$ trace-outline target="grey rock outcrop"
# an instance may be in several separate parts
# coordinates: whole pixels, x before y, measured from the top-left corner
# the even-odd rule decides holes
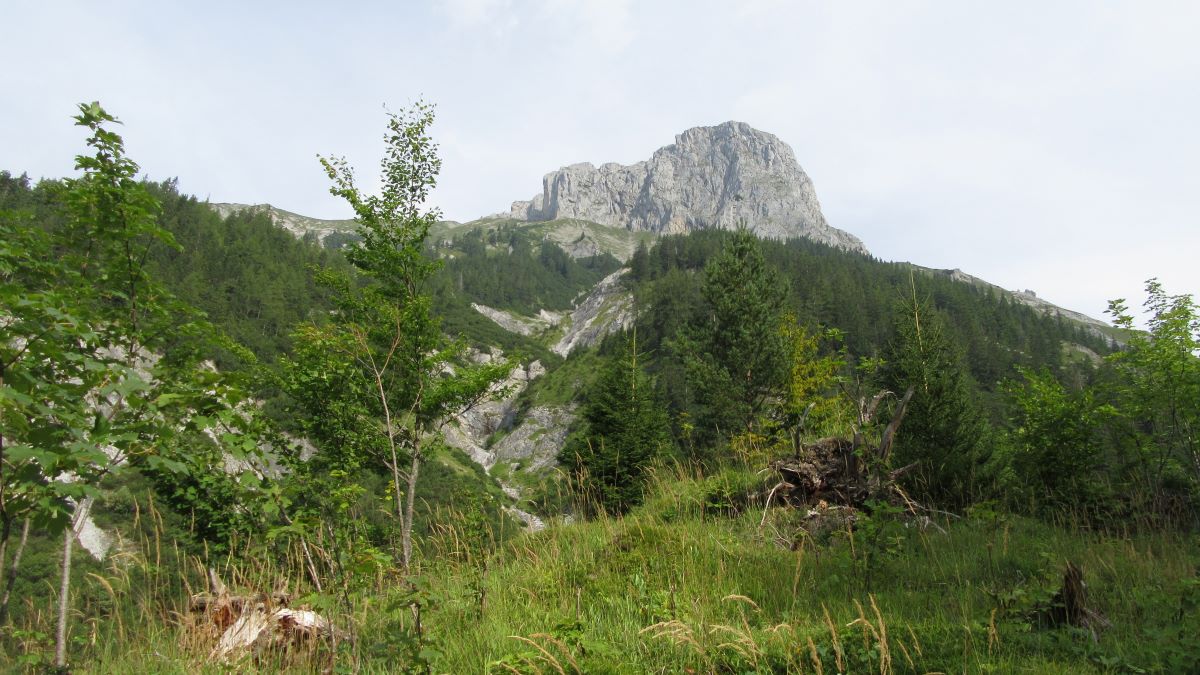
[[[536,360],[527,365],[515,367],[504,380],[492,386],[494,392],[508,392],[503,398],[484,401],[457,416],[443,429],[444,439],[448,445],[461,449],[474,461],[489,470],[496,461],[496,455],[487,446],[490,435],[512,424],[515,411],[516,398],[530,382],[545,373],[545,368]],[[488,362],[502,355],[482,352],[475,357],[478,362]]]
[[[566,439],[567,433],[574,418],[574,410],[568,407],[550,406],[538,406],[530,409],[521,423],[494,445],[491,449],[495,463],[524,461],[526,471],[540,471],[554,466]]]
[[[599,282],[575,308],[570,316],[570,322],[564,334],[550,350],[566,358],[574,348],[595,345],[607,335],[631,327],[634,317],[632,295],[622,287],[622,277],[625,272],[624,268],[609,275]]]
[[[823,216],[810,178],[800,167],[791,148],[775,136],[756,130],[744,123],[730,121],[714,127],[694,127],[677,136],[674,144],[656,150],[649,160],[627,166],[611,163],[596,167],[589,163],[573,164],[544,176],[542,193],[531,200],[513,203],[510,213],[512,219],[538,221],[574,218],[612,226],[669,234],[712,228],[732,229],[742,221],[759,236],[769,238],[804,237],[853,251],[867,252],[859,238],[830,226]]]
[[[472,303],[472,308],[506,330],[520,335],[529,336],[542,332],[555,325],[560,317],[555,317],[544,309],[538,317],[525,317],[508,311],[496,309],[477,303]]]

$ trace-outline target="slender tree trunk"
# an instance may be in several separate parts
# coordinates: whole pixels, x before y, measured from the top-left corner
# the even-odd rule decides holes
[[[395,428],[390,408],[388,395],[384,385],[383,374],[380,369],[376,367],[372,361],[372,372],[375,382],[378,397],[385,416],[385,428],[387,436],[391,461],[385,463],[391,469],[396,513],[401,522],[402,530],[402,549],[403,563],[407,573],[409,563],[408,542],[410,528],[406,525],[407,521],[402,504],[401,487],[402,483],[395,437]],[[410,478],[409,485],[409,494],[413,493],[411,488],[416,478]],[[393,555],[395,554],[394,541],[392,539]]]
[[[66,647],[67,615],[69,608],[69,588],[70,566],[74,535],[73,527],[67,527],[64,532],[64,537],[58,605],[58,619],[56,633],[55,665],[61,668],[66,666]]]
[[[6,448],[3,434],[4,430],[3,414],[0,414],[0,512],[3,516],[3,530],[0,534],[0,578],[3,573],[3,566],[7,560],[7,549],[11,532],[12,517],[7,507],[7,496],[6,487],[7,483],[4,473],[4,456]],[[6,365],[0,361],[0,388],[4,388],[6,372]],[[0,625],[4,624],[0,620]]]
[[[409,573],[412,556],[412,537],[413,517],[415,506],[415,489],[419,472],[421,459],[419,443],[415,443],[412,452],[412,463],[408,478],[405,513],[401,523],[402,529],[402,557],[405,573]]]
[[[403,498],[401,492],[402,482],[401,475],[398,464],[398,455],[393,441],[390,449],[391,461],[388,465],[392,471],[392,477],[395,506],[397,517],[401,520],[402,532],[404,531],[404,525],[405,519],[403,507]],[[390,543],[392,547],[392,554],[395,555],[395,539],[389,537]],[[407,557],[404,557],[404,564],[407,570]]]
[[[4,461],[5,445],[3,433],[4,427],[4,423],[2,414],[0,414],[0,509],[4,509],[5,516],[8,517],[6,506],[6,482],[4,479]],[[6,365],[0,360],[0,387],[4,387],[6,374]],[[5,542],[8,542],[6,537]]]
[[[310,578],[319,593],[324,592],[317,569],[305,536],[301,534],[300,541],[303,554]],[[286,524],[290,526],[295,524],[281,504],[280,506],[280,513]]]
[[[74,541],[78,534],[78,529],[87,517],[94,499],[89,496],[77,505],[70,526],[64,531],[64,540],[60,587],[58,602],[58,620],[56,632],[56,648],[55,665],[60,668],[65,668],[67,653],[67,631],[69,604],[71,557]]]
[[[11,565],[7,575],[3,594],[0,598],[0,628],[7,624],[8,610],[11,595],[19,569],[20,562],[27,543],[30,527],[30,520],[27,516],[24,520],[22,532],[18,545],[14,553]]]
[[[3,524],[0,528],[0,584],[3,584],[4,576],[4,571],[3,567],[7,561],[7,553],[11,532],[12,518],[5,513],[3,519]],[[4,511],[0,508],[0,514]]]

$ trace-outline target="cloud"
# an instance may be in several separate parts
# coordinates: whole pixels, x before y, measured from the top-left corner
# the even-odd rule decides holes
[[[572,48],[579,50],[592,49],[602,54],[612,54],[622,52],[633,42],[636,34],[631,12],[632,0],[537,0],[538,11],[547,21],[549,29],[575,43]]]
[[[450,21],[455,31],[464,34],[480,31],[492,39],[536,40],[538,44],[568,44],[581,51],[590,50],[606,53],[617,53],[625,49],[633,40],[636,33],[632,19],[631,0],[441,0],[437,6]],[[519,36],[515,32],[519,25],[525,33]]]
[[[156,178],[178,175],[182,188],[219,201],[267,201],[314,216],[345,216],[345,207],[328,195],[314,153],[346,154],[370,188],[379,157],[384,103],[399,107],[421,95],[439,105],[435,132],[446,162],[435,199],[453,219],[471,219],[536,193],[543,173],[572,162],[639,161],[686,128],[738,118],[785,140],[812,178],[829,222],[857,234],[881,257],[962,269],[1003,285],[1026,288],[1094,312],[1112,295],[1138,296],[1145,276],[1160,275],[1173,293],[1200,291],[1200,273],[1182,252],[1200,249],[1195,213],[1200,213],[1200,49],[1200,5],[1193,3],[938,3],[673,0],[455,0],[339,6],[301,0],[285,13],[219,0],[207,12],[134,0],[99,11],[83,0],[18,4],[3,10],[13,49],[38,67],[1,71],[3,169],[47,176],[68,174],[82,138],[69,124],[74,101],[99,99],[123,120],[131,154]]]
[[[512,0],[441,0],[438,7],[459,27],[471,28],[486,24],[497,25],[508,25],[508,19],[512,19]],[[505,20],[498,20],[505,16]]]

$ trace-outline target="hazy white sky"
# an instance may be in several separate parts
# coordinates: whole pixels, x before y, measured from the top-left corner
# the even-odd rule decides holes
[[[47,178],[68,175],[85,136],[70,124],[75,102],[98,100],[121,119],[130,154],[153,179],[178,177],[181,189],[212,201],[263,202],[316,217],[346,217],[349,210],[330,195],[315,154],[346,155],[366,185],[373,185],[385,121],[384,104],[396,109],[422,97],[439,107],[434,129],[445,164],[435,201],[449,219],[466,220],[498,211],[539,191],[542,174],[573,162],[638,162],[686,128],[737,119],[777,135],[792,146],[815,185],[829,223],[857,235],[880,258],[962,270],[1011,289],[1031,288],[1053,302],[1100,317],[1110,297],[1141,301],[1143,280],[1157,275],[1174,294],[1200,290],[1200,2],[863,2],[555,0],[472,0],[364,2],[84,2],[7,0],[0,7],[0,41],[7,66],[0,71],[0,168]]]

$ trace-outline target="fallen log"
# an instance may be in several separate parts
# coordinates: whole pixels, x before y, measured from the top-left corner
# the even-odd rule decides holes
[[[227,662],[248,653],[257,655],[271,649],[285,649],[312,643],[319,638],[333,638],[335,630],[329,621],[314,611],[280,608],[270,612],[256,609],[241,614],[222,634],[210,657]]]

